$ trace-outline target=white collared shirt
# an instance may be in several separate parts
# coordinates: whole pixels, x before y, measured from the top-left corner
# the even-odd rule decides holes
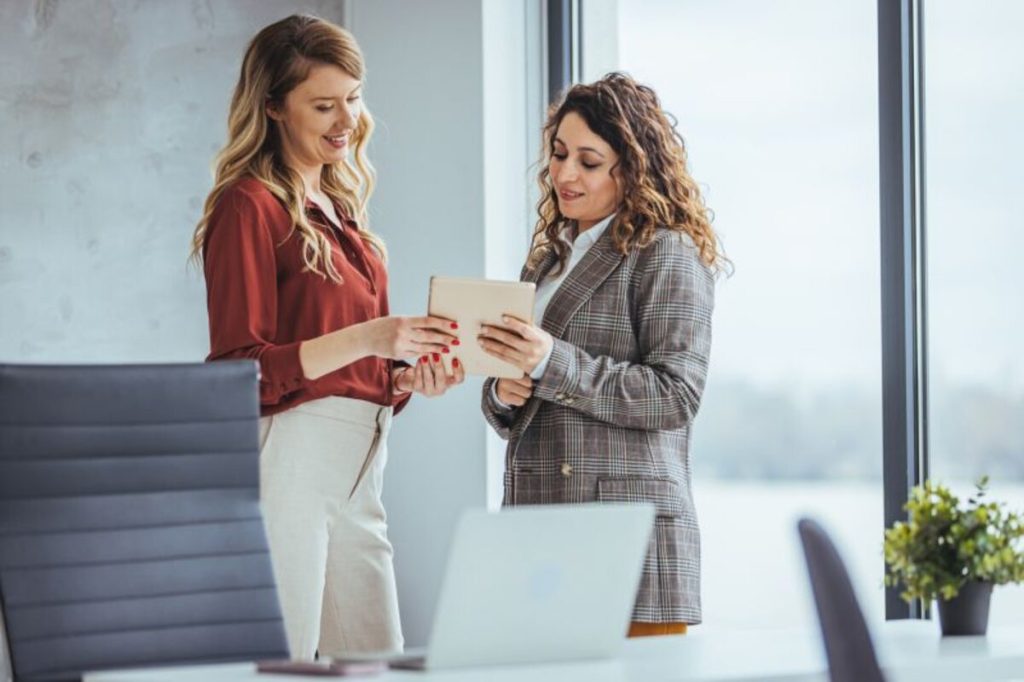
[[[572,241],[569,258],[565,266],[557,276],[547,275],[537,286],[535,295],[534,314],[534,323],[539,326],[545,315],[548,305],[565,280],[607,229],[615,214],[613,213],[589,229],[585,231]],[[529,375],[535,381],[542,377],[550,360],[552,348]],[[498,399],[496,391],[497,382],[493,382],[491,390],[495,403],[506,409],[510,407]],[[571,228],[566,227],[560,235],[560,239],[569,242],[571,238]]]

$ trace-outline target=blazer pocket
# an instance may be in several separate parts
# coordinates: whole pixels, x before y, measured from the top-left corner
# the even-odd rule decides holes
[[[603,478],[598,480],[597,489],[597,500],[603,502],[649,502],[655,505],[657,516],[673,518],[683,516],[683,502],[678,485],[675,481],[668,479],[638,478]]]

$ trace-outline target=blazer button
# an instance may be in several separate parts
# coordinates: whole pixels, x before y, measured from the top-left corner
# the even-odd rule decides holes
[[[572,474],[573,468],[570,464],[566,463],[561,463],[561,473],[563,477],[570,477]]]
[[[563,393],[556,393],[555,398],[555,400],[560,401],[564,400],[565,398],[565,394]]]

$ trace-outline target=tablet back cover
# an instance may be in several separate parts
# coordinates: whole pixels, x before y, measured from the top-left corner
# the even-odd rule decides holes
[[[485,352],[476,340],[482,324],[502,324],[502,316],[506,314],[532,323],[535,288],[534,283],[434,276],[431,280],[428,308],[429,314],[454,320],[459,324],[460,345],[451,347],[452,352],[444,357],[446,368],[451,371],[451,359],[457,357],[463,365],[467,374],[505,378],[519,378],[523,376],[522,370]]]

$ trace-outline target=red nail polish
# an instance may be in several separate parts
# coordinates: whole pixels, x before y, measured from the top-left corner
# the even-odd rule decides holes
[[[457,339],[453,339],[451,343],[452,345],[456,346],[460,345],[460,340],[456,338]]]
[[[458,325],[456,322],[452,322],[450,326],[452,330],[457,329],[458,329]]]
[[[450,351],[448,347],[445,347],[441,350],[443,350],[443,353],[449,353]]]
[[[433,358],[434,362],[436,362],[440,361],[440,355],[437,353],[433,353]]]
[[[422,363],[426,363],[428,360],[427,356],[422,356],[420,361],[422,365]]]
[[[452,366],[457,369],[460,365],[458,358],[454,358],[452,361]]]

